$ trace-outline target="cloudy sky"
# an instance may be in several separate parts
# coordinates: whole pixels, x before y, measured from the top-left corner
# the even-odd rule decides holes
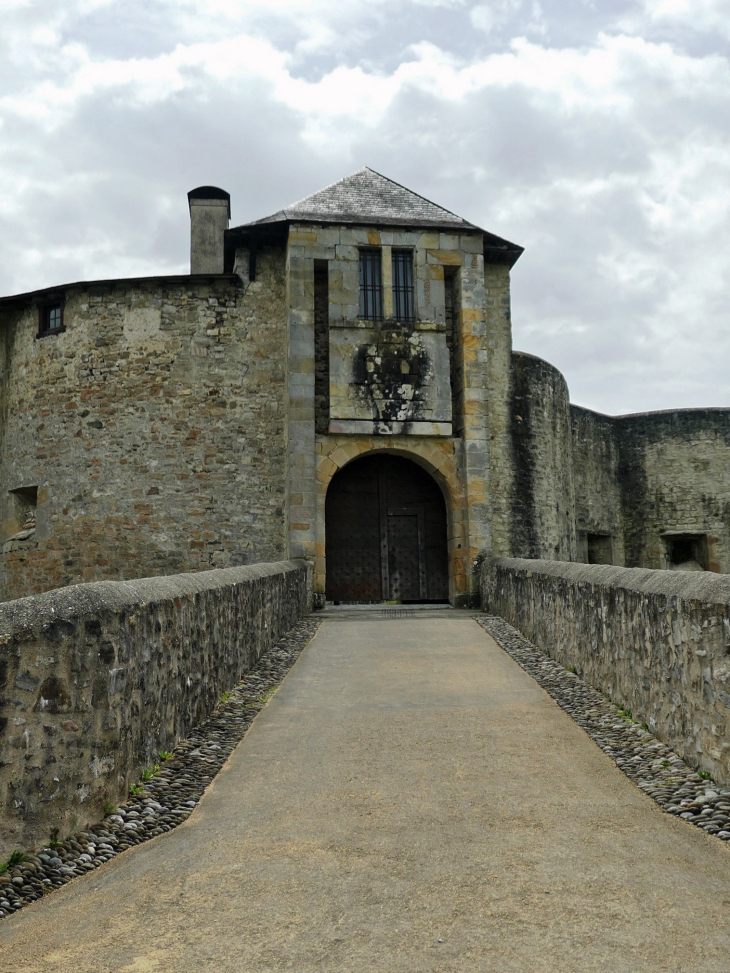
[[[513,272],[514,347],[546,358],[564,371],[575,402],[609,413],[730,404],[730,0],[221,0],[0,0],[0,295],[81,279],[188,272],[187,190],[202,183],[218,184],[231,192],[234,225],[266,215],[366,164],[526,249]]]

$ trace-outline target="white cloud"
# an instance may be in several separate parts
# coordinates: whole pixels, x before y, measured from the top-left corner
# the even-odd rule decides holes
[[[452,0],[165,0],[145,6],[138,0],[6,0],[0,48],[0,291],[6,293],[72,279],[185,270],[187,248],[186,190],[205,181],[224,185],[232,192],[235,221],[257,218],[367,163],[528,249],[513,272],[515,345],[546,357],[564,370],[576,399],[609,411],[726,402],[730,386],[722,363],[730,352],[726,308],[730,302],[730,67],[713,38],[726,3],[637,3],[619,28],[607,17],[561,45],[549,42],[558,25],[557,7],[520,0],[475,4]],[[704,29],[703,44],[691,51],[650,25],[690,23],[695,36]]]
[[[725,37],[730,36],[730,2],[726,0],[641,0],[636,11],[621,20],[619,24],[634,31],[646,30],[648,26],[665,25],[677,26],[694,33],[716,32]]]

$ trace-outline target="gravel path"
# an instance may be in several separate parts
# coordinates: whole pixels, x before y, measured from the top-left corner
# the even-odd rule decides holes
[[[131,847],[170,830],[187,819],[207,787],[318,628],[322,618],[308,617],[267,652],[226,698],[219,708],[175,748],[172,755],[143,787],[143,791],[93,827],[44,848],[0,874],[0,918],[9,915]],[[602,695],[541,651],[505,621],[497,616],[475,615],[476,620],[521,667],[558,703],[631,780],[670,814],[676,815],[725,841],[730,840],[730,789],[716,787],[693,770],[674,752]]]
[[[201,973],[285,973],[413,973],[727,973],[730,953],[730,845],[666,813],[637,788],[533,679],[472,617],[444,611],[442,617],[384,619],[379,612],[348,620],[326,619],[279,689],[262,710],[182,826],[134,848],[7,919],[0,930],[0,969],[28,973]],[[203,734],[192,746],[198,751],[211,737]],[[158,793],[158,804],[172,806],[167,794]]]
[[[686,764],[684,760],[599,692],[541,651],[518,631],[499,617],[475,615],[476,620],[495,640],[558,704],[616,764],[622,772],[667,812],[680,817],[725,841],[730,840],[730,789],[717,787]]]
[[[129,848],[171,830],[188,818],[201,796],[246,732],[257,714],[317,631],[322,619],[310,616],[289,632],[262,656],[236,687],[226,694],[219,707],[186,738],[176,746],[171,756],[149,780],[141,785],[141,792],[127,801],[96,825],[24,857],[22,862],[10,865],[0,877],[0,919],[17,911],[76,877],[94,869]]]

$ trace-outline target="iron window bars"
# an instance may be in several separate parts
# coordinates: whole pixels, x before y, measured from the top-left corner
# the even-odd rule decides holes
[[[359,312],[361,317],[370,320],[379,320],[383,317],[381,254],[380,250],[362,249],[359,254],[360,280],[360,289]]]
[[[392,250],[393,306],[395,320],[409,323],[414,321],[414,297],[412,252],[404,250]]]
[[[359,253],[360,283],[359,310],[360,317],[369,320],[381,320],[383,316],[382,266],[381,251],[376,249],[361,249]],[[414,304],[413,258],[411,250],[392,250],[393,317],[399,321],[409,323],[415,321]]]

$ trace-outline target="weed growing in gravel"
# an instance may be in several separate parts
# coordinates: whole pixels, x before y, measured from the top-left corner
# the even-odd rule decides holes
[[[142,781],[146,782],[152,779],[155,774],[159,772],[160,768],[160,764],[155,764],[154,766],[145,769],[142,774]]]
[[[26,860],[26,854],[19,850],[17,850],[12,853],[7,861],[0,865],[0,874],[7,872],[9,868],[11,868],[21,863]]]
[[[698,771],[698,775],[701,779],[709,781],[712,781],[712,777],[710,773],[706,771]]]
[[[141,796],[144,792],[144,788],[142,784],[136,783],[131,783],[129,789],[129,796],[134,797]]]
[[[225,703],[230,699],[233,694],[233,693],[232,689],[228,691],[224,691],[221,696],[221,703]]]
[[[277,687],[275,686],[271,686],[261,694],[259,698],[259,702],[263,705],[273,696],[276,691]]]
[[[159,758],[161,762],[165,762],[173,756],[172,752],[163,749],[159,753]]]
[[[107,802],[104,806],[104,812],[105,816],[107,816],[116,813],[117,807],[113,803]]]
[[[57,827],[51,830],[50,834],[49,847],[54,850],[59,844],[59,828]]]
[[[633,721],[632,713],[631,710],[619,708],[619,714],[626,719]]]

